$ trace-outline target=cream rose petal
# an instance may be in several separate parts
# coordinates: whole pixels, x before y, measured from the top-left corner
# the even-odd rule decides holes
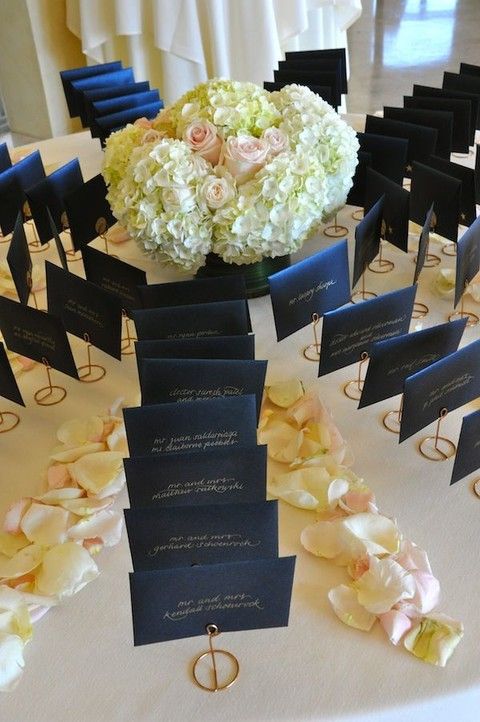
[[[259,435],[259,443],[268,445],[268,455],[273,459],[280,462],[288,463],[297,458],[303,439],[303,432],[299,431],[289,424],[282,421],[276,421],[273,417]]]
[[[16,634],[25,642],[31,638],[32,632],[32,627],[29,613],[27,605],[21,593],[4,585],[0,585],[0,632],[5,633]]]
[[[80,499],[81,497],[85,497],[85,490],[75,487],[65,487],[60,489],[54,489],[49,491],[44,494],[33,497],[36,501],[53,505],[61,505],[65,502],[67,502]]]
[[[79,591],[89,582],[96,578],[99,573],[98,568],[88,552],[80,545],[74,542],[68,542],[56,546],[47,551],[36,577],[36,591],[47,596],[56,596],[60,599],[71,596]]]
[[[66,500],[67,501],[60,502],[62,507],[72,513],[78,516],[90,516],[106,509],[114,503],[114,498],[110,496],[101,499],[94,497],[87,497],[89,496],[78,499]]]
[[[411,575],[414,580],[416,587],[412,603],[416,608],[418,613],[427,614],[433,610],[438,604],[440,596],[440,584],[437,578],[427,572],[416,570],[411,572]]]
[[[0,579],[8,580],[22,577],[37,568],[42,561],[45,552],[44,548],[37,544],[31,544],[16,553],[13,557],[9,558],[5,557],[0,559]]]
[[[120,541],[123,523],[122,517],[118,512],[108,511],[102,511],[89,518],[83,519],[69,529],[68,535],[72,540],[79,541],[86,539],[100,539],[105,546],[114,546]]]
[[[366,512],[356,514],[346,518],[342,523],[349,533],[357,539],[365,548],[365,552],[373,555],[392,554],[397,552],[400,544],[400,533],[395,523],[383,515]]]
[[[370,559],[369,569],[356,581],[355,586],[359,603],[370,612],[377,615],[386,613],[398,602],[405,599],[412,599],[415,593],[415,582],[410,573],[390,558],[378,559],[372,555]]]
[[[380,615],[379,620],[382,627],[388,636],[392,644],[397,645],[405,634],[409,631],[412,626],[412,620],[404,613],[398,610],[393,609]]]
[[[76,418],[66,422],[60,426],[57,432],[57,438],[62,443],[73,447],[82,445],[86,443],[97,442],[101,440],[103,429],[103,420],[98,416],[92,416],[86,419]]]
[[[270,386],[266,387],[266,393],[269,400],[276,405],[283,408],[287,408],[291,406],[301,398],[305,394],[302,382],[298,379],[290,379],[290,380],[279,382]]]
[[[90,454],[100,452],[105,450],[105,443],[96,442],[69,448],[62,446],[54,450],[50,457],[51,460],[63,463],[72,463],[84,456]]]
[[[306,550],[317,556],[332,559],[341,553],[341,543],[338,532],[337,521],[329,522],[321,522],[319,521],[304,528],[301,534],[301,542]]]
[[[18,683],[23,673],[24,665],[23,652],[24,644],[21,638],[17,635],[7,634],[0,632],[0,691],[12,691]]]
[[[20,550],[31,543],[23,533],[15,534],[15,535],[3,532],[0,532],[0,553],[8,557],[12,557]]]
[[[414,626],[404,639],[404,645],[406,649],[419,658],[434,665],[444,667],[463,636],[464,629],[461,623],[443,614],[437,614],[424,617]]]
[[[22,530],[30,541],[46,547],[53,546],[63,542],[66,538],[67,526],[69,514],[66,510],[59,507],[45,504],[33,503],[23,517],[21,523]]]
[[[8,533],[13,534],[17,534],[21,533],[20,524],[23,515],[29,507],[32,502],[30,497],[24,497],[14,503],[8,508],[3,520],[3,530]]]
[[[340,620],[347,625],[363,631],[369,631],[372,627],[376,620],[376,616],[368,611],[358,603],[357,595],[354,589],[346,585],[340,585],[329,591],[328,596],[330,602],[335,613]]]
[[[128,456],[128,446],[125,429],[123,422],[115,425],[113,431],[109,435],[106,440],[109,451],[115,451],[120,453],[124,456]]]
[[[107,451],[85,455],[70,465],[70,472],[75,481],[90,494],[99,495],[119,479],[124,481],[123,459],[122,454],[118,452]],[[104,492],[104,496],[109,495]]]

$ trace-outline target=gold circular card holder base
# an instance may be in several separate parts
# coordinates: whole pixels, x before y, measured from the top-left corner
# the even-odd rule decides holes
[[[77,368],[78,373],[80,381],[86,383],[93,383],[98,381],[102,379],[106,374],[106,369],[102,366],[95,364],[88,363]]]
[[[356,303],[368,300],[377,297],[376,293],[366,290],[360,290],[353,293],[351,297],[351,302]]]
[[[66,259],[68,263],[78,262],[78,261],[82,260],[82,256],[80,252],[73,249],[69,249],[65,251],[65,253]]]
[[[462,310],[453,313],[449,315],[448,320],[451,321],[467,318],[467,326],[472,327],[478,324],[480,319],[476,314],[466,311]]]
[[[359,221],[363,219],[364,217],[364,209],[360,209],[355,211],[351,214],[351,218],[357,221]]]
[[[320,346],[317,344],[311,344],[302,349],[302,353],[304,358],[310,361],[314,362],[318,362],[320,358]]]
[[[126,310],[122,308],[122,316],[124,320],[125,326],[125,336],[121,340],[121,350],[122,356],[126,356],[135,354],[135,350],[134,343],[137,339],[131,336],[130,329],[130,320]]]
[[[434,461],[444,461],[454,455],[456,450],[456,446],[452,441],[445,437],[439,436],[430,436],[424,438],[419,444],[419,451],[424,458]]]
[[[451,257],[455,257],[457,254],[457,244],[453,242],[447,244],[443,247],[441,252],[445,255]]]
[[[61,402],[65,398],[67,393],[65,388],[57,385],[50,385],[40,389],[35,392],[34,397],[35,400],[38,405],[45,406],[55,405]]]
[[[427,253],[424,262],[423,267],[430,268],[438,266],[441,262],[441,258],[435,254]],[[412,259],[415,264],[417,263],[417,255]]]
[[[15,428],[20,422],[20,418],[15,412],[4,411],[0,413],[0,433],[5,433]]]
[[[217,692],[230,688],[236,681],[239,674],[239,663],[236,657],[231,653],[225,650],[218,650],[213,648],[212,639],[219,634],[218,626],[209,623],[206,627],[209,643],[209,650],[201,654],[194,660],[192,668],[192,674],[196,685],[203,690],[210,692]],[[209,657],[212,659],[213,673],[213,685],[209,685],[200,679],[198,667],[200,662]],[[218,679],[218,671],[215,656],[220,655],[231,662],[231,671],[225,682],[220,683]]]
[[[415,302],[413,306],[412,319],[419,319],[425,316],[429,313],[429,308],[426,304],[419,302]]]
[[[474,481],[472,484],[472,490],[475,495],[480,498],[480,478],[475,480]]]
[[[345,395],[349,398],[353,400],[358,400],[361,398],[363,387],[363,381],[358,382],[358,380],[351,380],[343,387],[343,391]]]
[[[29,252],[32,253],[37,253],[44,252],[48,250],[50,246],[50,243],[48,242],[42,245],[38,240],[36,240],[29,243],[28,242]]]
[[[342,225],[338,225],[336,222],[332,225],[326,227],[323,231],[324,235],[328,237],[335,238],[339,238],[343,237],[348,234],[348,228]]]
[[[394,269],[395,265],[392,261],[380,257],[375,259],[368,265],[368,269],[374,273],[381,274],[389,273]]]
[[[382,420],[383,425],[386,429],[392,433],[399,434],[400,430],[401,416],[400,410],[392,410],[385,414]]]

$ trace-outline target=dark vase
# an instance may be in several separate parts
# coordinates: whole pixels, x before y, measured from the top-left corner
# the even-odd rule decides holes
[[[268,276],[286,268],[290,265],[290,256],[288,255],[271,258],[267,257],[256,263],[240,265],[227,263],[215,254],[211,253],[206,256],[206,264],[197,271],[196,278],[210,278],[233,275],[244,275],[248,298],[252,298],[267,295],[269,291]]]

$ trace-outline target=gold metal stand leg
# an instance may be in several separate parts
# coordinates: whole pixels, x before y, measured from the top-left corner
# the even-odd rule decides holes
[[[348,228],[344,226],[337,223],[337,214],[335,214],[334,221],[333,225],[327,226],[323,232],[327,237],[338,238],[345,236],[348,232]]]
[[[442,420],[447,416],[448,410],[444,407],[439,414],[436,429],[435,436],[425,437],[419,444],[419,451],[424,458],[434,461],[444,461],[451,457],[456,452],[456,445],[449,439],[440,435],[440,428]]]
[[[412,319],[417,319],[421,318],[425,316],[429,313],[429,308],[426,304],[419,302],[414,302],[412,315]]]
[[[91,346],[89,334],[85,333],[83,337],[86,343],[87,355],[87,364],[78,367],[77,370],[79,374],[79,381],[86,383],[93,383],[102,379],[106,375],[106,370],[103,366],[96,364],[92,364],[91,357]]]
[[[130,330],[130,319],[128,316],[126,309],[122,309],[122,316],[124,320],[125,330],[125,336],[121,340],[121,349],[122,355],[131,355],[135,353],[134,343],[137,339],[131,335]]]
[[[354,292],[351,297],[351,302],[356,303],[359,301],[363,301],[377,297],[376,293],[369,291],[365,290],[365,274],[366,268],[365,268],[361,278],[361,287],[360,291]]]
[[[317,328],[320,318],[317,313],[312,313],[312,327],[313,331],[314,343],[304,347],[302,352],[305,359],[310,360],[308,361],[318,362],[320,358],[320,344],[318,341]]]
[[[38,405],[46,406],[55,405],[61,402],[65,398],[67,393],[65,388],[57,385],[52,384],[50,372],[51,370],[51,366],[46,358],[42,358],[42,362],[46,369],[48,385],[37,390],[34,395],[34,399]]]
[[[380,245],[378,257],[371,262],[368,266],[369,270],[375,273],[384,274],[392,271],[395,267],[394,263],[390,260],[383,258],[383,247],[381,241]]]
[[[362,378],[362,368],[368,359],[368,354],[365,350],[361,355],[361,359],[359,362],[357,379],[349,381],[343,388],[344,394],[349,398],[353,400],[359,400],[362,394],[364,382]]]
[[[235,683],[239,674],[239,664],[237,658],[231,653],[225,650],[218,650],[213,648],[213,638],[220,633],[217,626],[209,623],[206,627],[206,631],[208,635],[209,646],[209,650],[201,654],[194,660],[192,670],[193,678],[196,685],[205,691],[216,692],[227,689]],[[231,671],[224,683],[219,683],[219,672],[216,661],[215,655],[220,655],[230,661],[231,665]],[[212,668],[211,672],[212,680],[212,685],[207,684],[206,680],[200,679],[199,671],[199,663],[205,658],[210,658],[212,663]]]
[[[475,313],[468,311],[464,310],[464,301],[465,291],[462,295],[461,300],[460,311],[455,311],[449,315],[448,320],[451,321],[457,320],[463,318],[467,318],[467,326],[470,327],[477,325],[480,319]]]
[[[382,422],[385,428],[392,433],[399,434],[403,409],[403,393],[399,410],[388,411],[383,418]]]

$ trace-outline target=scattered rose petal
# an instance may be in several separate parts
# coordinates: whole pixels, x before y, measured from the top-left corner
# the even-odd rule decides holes
[[[66,510],[56,506],[37,503],[35,502],[30,507],[23,517],[21,523],[22,530],[29,540],[34,543],[47,547],[62,543],[66,538],[67,525],[69,514]]]
[[[20,550],[11,558],[4,557],[0,559],[0,579],[6,580],[18,578],[32,571],[38,567],[42,561],[45,551],[40,545],[35,544],[32,544]]]
[[[24,665],[23,652],[24,644],[21,638],[17,635],[0,633],[0,691],[12,691],[18,683],[23,673]]]
[[[376,616],[368,611],[357,602],[357,595],[354,589],[346,585],[339,585],[329,591],[328,597],[334,611],[337,616],[343,623],[347,625],[363,631],[369,631],[372,627],[376,620]]]
[[[288,408],[301,398],[304,394],[304,390],[302,382],[298,379],[290,379],[290,380],[279,382],[266,388],[266,393],[269,400],[276,405],[282,408]]]
[[[84,445],[71,448],[67,448],[63,446],[55,450],[50,457],[51,460],[63,463],[72,463],[84,456],[93,453],[97,453],[105,450],[105,443],[95,442],[97,443],[89,443]]]
[[[461,623],[443,614],[437,614],[424,617],[414,626],[404,639],[404,645],[406,649],[419,658],[434,665],[444,667],[463,635],[464,629]]]
[[[62,424],[57,431],[57,437],[60,442],[69,446],[75,447],[92,442],[98,442],[102,439],[103,425],[103,420],[98,416],[92,416],[86,419],[76,418]]]
[[[123,484],[125,479],[122,453],[109,451],[108,452],[94,453],[83,456],[74,463],[70,465],[70,472],[75,481],[88,492],[101,497],[109,495],[106,491],[111,485],[119,481]]]
[[[64,487],[71,483],[71,480],[67,465],[58,463],[52,465],[48,467],[47,472],[47,483],[50,489],[59,489]]]
[[[20,523],[23,515],[29,507],[31,503],[31,498],[24,497],[14,503],[8,508],[4,518],[3,527],[4,531],[11,534],[17,534],[21,533]]]
[[[86,539],[99,539],[106,546],[111,546],[115,545],[120,541],[123,522],[122,517],[119,513],[112,511],[102,511],[89,518],[80,520],[79,522],[70,528],[68,534],[71,539],[77,541],[82,541]]]
[[[36,579],[36,588],[38,593],[50,596],[56,596],[60,599],[71,596],[79,591],[89,582],[97,577],[99,573],[98,568],[88,552],[83,547],[74,542],[68,542],[55,546],[46,552]]]
[[[370,559],[369,568],[357,581],[355,585],[358,601],[363,607],[372,613],[378,615],[386,613],[398,602],[405,599],[412,599],[415,593],[415,583],[411,575],[400,565],[390,558],[378,559],[374,555]]]
[[[25,642],[31,638],[32,632],[32,627],[27,605],[21,593],[4,585],[0,585],[0,632],[6,634],[13,634],[17,635]]]
[[[271,420],[263,430],[259,433],[259,443],[264,444],[268,444],[268,455],[276,461],[289,463],[297,457],[303,440],[303,432],[299,431],[289,424],[281,421]]]
[[[416,570],[411,572],[411,574],[416,586],[415,594],[411,602],[415,607],[418,613],[423,614],[427,614],[433,610],[438,604],[440,595],[440,585],[438,580],[431,573]]]
[[[42,495],[37,496],[33,498],[38,501],[49,504],[56,505],[61,505],[65,502],[75,500],[85,496],[85,491],[77,487],[67,487],[59,489],[53,489]]]
[[[21,549],[30,544],[30,542],[23,533],[15,534],[11,534],[3,532],[0,532],[0,553],[8,557],[12,557]]]
[[[67,510],[78,516],[90,516],[106,509],[114,503],[114,497],[106,497],[101,499],[94,497],[86,497],[82,497],[82,498],[63,501],[61,503],[62,507]]]
[[[392,643],[396,645],[400,642],[402,638],[410,629],[412,625],[412,620],[402,612],[394,609],[393,609],[379,616],[379,620],[381,625]]]

